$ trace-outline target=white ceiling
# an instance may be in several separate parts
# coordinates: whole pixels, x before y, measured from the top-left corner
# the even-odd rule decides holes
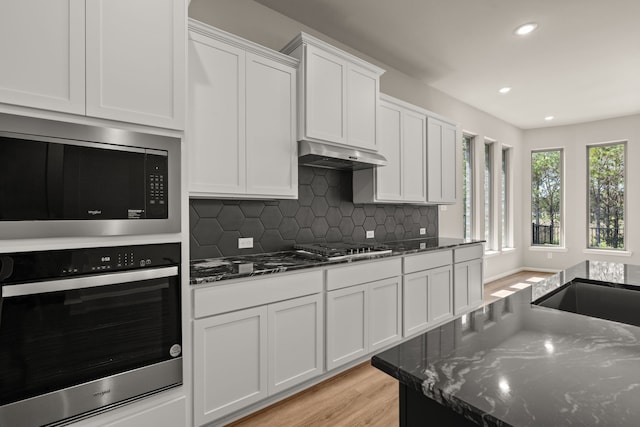
[[[588,121],[640,113],[640,0],[260,0],[256,1],[360,51],[454,97],[523,129]],[[539,23],[538,30],[525,37],[514,35],[513,31],[518,25],[532,21]],[[506,85],[514,88],[508,95],[500,95],[497,90]],[[553,122],[545,122],[544,116],[555,115]]]

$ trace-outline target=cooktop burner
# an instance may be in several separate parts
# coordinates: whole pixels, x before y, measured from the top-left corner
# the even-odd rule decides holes
[[[294,247],[299,253],[319,256],[327,260],[334,260],[369,257],[379,255],[389,254],[393,251],[386,246],[381,244],[355,243],[313,243],[309,244],[296,244]]]

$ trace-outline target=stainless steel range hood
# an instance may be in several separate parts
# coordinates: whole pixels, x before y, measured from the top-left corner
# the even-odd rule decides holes
[[[378,166],[383,166],[387,165],[387,161],[385,157],[380,154],[343,147],[334,146],[327,144],[303,140],[299,142],[299,165],[344,170],[354,170],[369,169]]]

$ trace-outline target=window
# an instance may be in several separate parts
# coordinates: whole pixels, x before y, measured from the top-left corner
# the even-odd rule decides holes
[[[561,242],[562,230],[561,204],[562,196],[562,173],[563,151],[559,150],[536,151],[531,153],[531,212],[532,230],[531,245],[548,245],[559,246]]]
[[[469,239],[473,237],[473,137],[465,135],[463,135],[463,189],[463,236],[465,239]]]
[[[602,145],[588,146],[588,173],[589,199],[588,248],[625,249],[624,235],[625,225],[625,152],[626,146],[625,142]]]
[[[484,234],[487,249],[493,249],[492,234],[493,234],[492,207],[493,198],[492,183],[492,160],[493,144],[490,142],[485,142],[484,151],[484,159],[485,163],[484,174]]]
[[[510,198],[509,199],[510,183],[509,173],[510,167],[510,149],[503,147],[502,152],[501,184],[501,216],[502,248],[507,248],[512,247],[510,224],[510,216],[509,212]]]

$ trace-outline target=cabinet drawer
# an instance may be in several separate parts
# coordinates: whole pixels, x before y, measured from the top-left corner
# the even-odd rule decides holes
[[[454,250],[454,263],[458,263],[468,261],[474,259],[481,258],[483,255],[483,245],[475,245],[459,248]]]
[[[392,258],[394,259],[373,260],[369,262],[362,262],[344,267],[329,268],[327,271],[327,290],[331,290],[338,289],[401,275],[401,258]]]
[[[264,278],[254,278],[243,281],[235,281],[228,284],[218,285],[194,291],[194,317],[199,318],[284,300],[322,292],[323,281],[322,270],[310,272],[285,274],[278,274]]]
[[[447,250],[445,251],[429,252],[416,255],[412,255],[404,257],[404,274],[406,274],[452,264],[452,250]]]

